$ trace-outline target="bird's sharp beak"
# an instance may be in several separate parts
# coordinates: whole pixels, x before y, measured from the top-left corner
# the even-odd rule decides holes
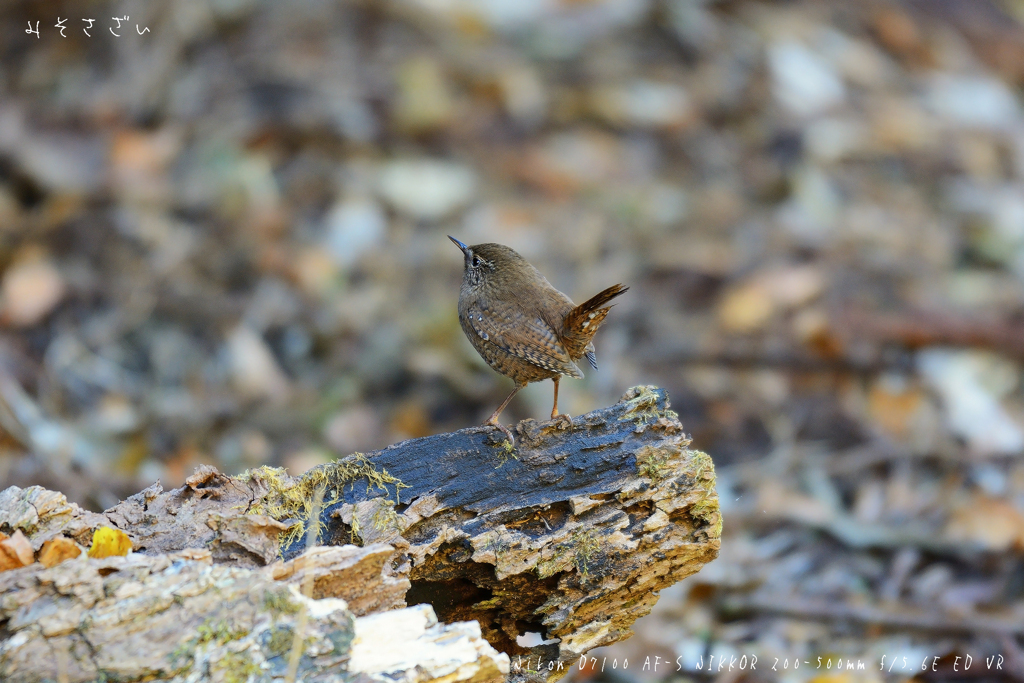
[[[459,240],[449,235],[448,238],[465,253],[469,247],[465,244]]]

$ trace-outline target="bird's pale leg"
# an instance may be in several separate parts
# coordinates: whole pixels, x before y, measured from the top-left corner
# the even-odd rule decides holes
[[[572,417],[566,414],[559,414],[557,406],[559,386],[560,376],[556,376],[552,380],[554,384],[554,399],[553,408],[551,414],[551,419],[559,421],[560,423],[567,422],[567,427],[562,427],[565,428],[572,429]]]
[[[524,383],[516,383],[515,387],[507,397],[498,407],[490,417],[485,421],[484,425],[488,425],[496,427],[505,434],[511,444],[514,446],[515,441],[511,431],[498,421],[498,417],[511,400],[526,384]]]

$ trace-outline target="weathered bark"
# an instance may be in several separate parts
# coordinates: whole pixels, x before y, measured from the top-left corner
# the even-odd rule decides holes
[[[178,553],[65,562],[47,570],[36,565],[0,574],[0,619],[5,623],[0,644],[0,680],[12,683],[122,681],[224,682],[283,680],[294,647],[300,648],[296,681],[346,683],[359,680],[418,683],[441,679],[471,683],[498,683],[508,671],[508,659],[485,643],[475,623],[438,625],[429,605],[355,618],[342,599],[308,599],[293,587],[273,579],[267,571],[212,564],[209,550],[189,550]]]
[[[135,551],[162,558],[187,548],[207,548],[217,570],[247,571],[261,581],[284,580],[303,585],[312,598],[343,597],[356,615],[375,613],[408,604],[430,603],[443,623],[477,620],[488,643],[512,657],[511,681],[554,680],[585,652],[629,636],[631,624],[654,606],[659,590],[694,572],[717,555],[721,525],[710,457],[687,448],[688,442],[663,392],[648,386],[629,390],[617,405],[576,418],[571,431],[560,430],[557,423],[520,422],[514,452],[492,428],[476,428],[407,441],[365,456],[357,454],[290,479],[279,470],[262,468],[235,479],[203,467],[182,488],[165,492],[157,483],[101,515],[81,512],[50,491],[10,489],[0,494],[0,531],[23,529],[37,551],[45,539],[63,534],[85,544],[89,531],[102,523],[118,527],[130,535]],[[0,610],[0,636],[8,643],[26,628],[41,629],[27,607]],[[321,545],[302,554],[316,491],[324,493],[316,530]],[[528,649],[517,644],[517,635],[538,632],[549,643]],[[41,572],[37,564],[10,574]],[[146,595],[150,584],[141,579],[139,591]],[[0,664],[14,661],[0,653]]]

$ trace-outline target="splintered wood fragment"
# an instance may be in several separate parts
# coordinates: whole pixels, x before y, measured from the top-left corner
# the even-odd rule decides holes
[[[351,611],[358,615],[364,615],[404,607],[406,594],[410,586],[408,578],[392,575],[384,569],[385,564],[391,561],[395,554],[393,547],[385,544],[372,544],[365,547],[351,545],[314,547],[292,560],[275,563],[268,568],[273,578],[300,586],[309,586],[310,596],[315,599],[334,597],[345,599]]]
[[[496,429],[479,427],[402,442],[370,454],[354,454],[295,477],[266,466],[235,478],[203,466],[180,488],[165,492],[157,483],[100,515],[82,512],[55,493],[36,488],[0,492],[15,514],[0,513],[0,533],[23,529],[34,549],[62,534],[87,547],[92,529],[110,525],[128,534],[135,552],[127,558],[71,559],[46,570],[40,563],[6,572],[27,582],[17,604],[4,596],[0,622],[0,673],[17,674],[30,664],[9,643],[31,632],[28,643],[62,637],[70,652],[120,680],[138,680],[116,661],[99,658],[81,639],[81,614],[93,609],[96,596],[118,594],[151,607],[181,593],[163,587],[162,569],[133,574],[116,562],[165,562],[174,565],[213,564],[202,571],[232,572],[224,580],[256,582],[260,590],[308,588],[314,606],[344,597],[347,614],[375,615],[366,626],[387,630],[392,609],[426,603],[443,623],[477,622],[484,641],[503,654],[497,659],[477,640],[478,664],[458,671],[474,680],[492,680],[512,656],[512,683],[552,681],[563,676],[586,651],[629,637],[633,621],[651,611],[660,590],[699,570],[718,555],[721,527],[713,464],[706,454],[693,450],[662,389],[636,386],[615,405],[575,418],[569,431],[554,422],[524,421],[518,425],[515,450]],[[386,656],[356,630],[353,660],[367,663],[366,674],[419,682],[445,676],[447,655],[427,648],[394,651],[394,669],[384,675]],[[141,663],[166,656],[150,648],[150,621],[164,618],[141,607],[131,622],[114,621],[104,641],[115,652],[115,631]],[[59,611],[30,608],[55,582],[39,578],[45,571],[99,573],[82,594],[64,593]],[[197,633],[203,619],[215,618],[203,611],[199,621],[185,613],[163,623],[167,639],[182,631]],[[263,628],[250,606],[233,634]],[[528,648],[516,642],[526,632],[540,633],[546,644]],[[120,572],[125,583],[100,589],[108,571]],[[320,547],[305,550],[311,524]],[[314,497],[324,498],[319,517],[311,519]],[[400,668],[420,657],[419,674]],[[224,645],[226,653],[239,653],[251,645]],[[515,665],[521,661],[543,662],[541,669]],[[453,631],[436,646],[458,640]],[[448,627],[426,625],[423,634]],[[474,636],[461,625],[459,638]],[[49,501],[40,511],[33,502]]]
[[[349,670],[362,673],[374,680],[384,683],[424,683],[428,681],[463,681],[481,683],[505,679],[510,669],[508,656],[497,652],[482,638],[479,625],[474,622],[439,624],[432,606],[419,605],[409,608],[367,616],[355,620]],[[452,652],[462,652],[462,659],[452,657]]]
[[[28,488],[10,487],[0,492],[0,532],[6,530],[10,533],[19,529],[28,536],[34,550],[38,550],[52,538],[71,538],[86,548],[91,546],[94,530],[111,522],[102,515],[86,511],[75,504],[68,502],[65,494],[47,490],[37,485]]]
[[[34,554],[31,545],[20,529],[15,531],[14,535],[9,537],[5,534],[0,537],[0,572],[29,565],[34,562]]]

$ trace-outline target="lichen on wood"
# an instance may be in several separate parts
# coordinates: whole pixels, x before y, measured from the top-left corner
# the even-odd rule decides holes
[[[301,477],[291,478],[284,469],[265,466],[244,472],[238,479],[252,485],[255,495],[246,509],[246,514],[265,514],[279,521],[289,521],[287,532],[280,537],[281,552],[300,549],[312,514],[312,502],[316,490],[322,490],[324,505],[331,506],[339,502],[344,486],[354,487],[357,482],[365,481],[367,496],[376,491],[386,496],[389,492],[388,485],[392,485],[396,504],[400,501],[401,489],[409,487],[383,469],[378,469],[361,453],[354,454],[312,469]],[[316,537],[323,536],[324,524],[317,519]]]

